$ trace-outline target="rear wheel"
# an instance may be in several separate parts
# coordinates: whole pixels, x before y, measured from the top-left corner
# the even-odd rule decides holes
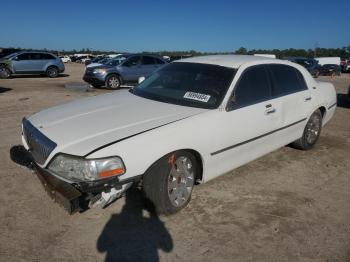
[[[321,132],[322,126],[322,115],[320,111],[321,110],[316,110],[310,117],[305,127],[302,137],[291,144],[294,147],[298,149],[304,150],[308,150],[312,148],[316,143],[317,142]]]
[[[196,159],[193,155],[186,151],[177,151],[162,158],[152,165],[146,173],[143,180],[143,185],[146,196],[152,201],[159,213],[172,214],[177,212],[185,207],[189,203],[197,174],[199,170],[198,164]]]
[[[121,84],[121,82],[120,77],[119,77],[116,75],[111,75],[107,77],[106,82],[106,87],[113,89],[117,89],[120,88]]]
[[[11,77],[11,72],[8,68],[4,67],[1,67],[0,70],[0,78],[2,79],[6,79]]]
[[[46,75],[51,78],[54,78],[58,76],[59,72],[57,67],[54,67],[53,66],[49,67],[46,71]]]

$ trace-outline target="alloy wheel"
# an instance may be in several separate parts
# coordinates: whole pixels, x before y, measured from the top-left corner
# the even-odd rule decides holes
[[[170,202],[173,206],[180,207],[185,204],[190,197],[194,184],[194,173],[193,164],[189,158],[184,156],[180,156],[182,157],[177,158],[172,167],[169,174],[168,181],[168,194]]]

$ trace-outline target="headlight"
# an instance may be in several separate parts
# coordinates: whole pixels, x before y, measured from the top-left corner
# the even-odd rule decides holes
[[[49,166],[48,169],[58,175],[69,180],[92,181],[115,176],[125,174],[125,167],[122,160],[118,157],[114,157],[99,159],[87,159],[66,155],[61,154],[61,155],[56,156]]]
[[[105,74],[106,72],[106,70],[104,69],[95,69],[93,72],[93,73],[98,74],[98,73],[101,74]]]

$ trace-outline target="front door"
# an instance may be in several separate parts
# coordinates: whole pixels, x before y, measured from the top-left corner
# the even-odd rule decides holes
[[[137,82],[139,77],[143,76],[143,70],[141,62],[141,56],[136,55],[129,58],[121,65],[122,69],[122,76],[124,81],[129,82]]]
[[[234,89],[233,95],[226,110],[216,119],[215,124],[219,128],[213,138],[215,146],[210,154],[210,160],[214,163],[220,163],[220,165],[207,165],[210,166],[215,166],[215,170],[208,171],[208,176],[216,176],[231,170],[278,148],[279,143],[276,139],[276,134],[281,126],[282,113],[280,101],[272,99],[270,80],[266,66],[262,65],[258,65],[249,67],[242,73]]]

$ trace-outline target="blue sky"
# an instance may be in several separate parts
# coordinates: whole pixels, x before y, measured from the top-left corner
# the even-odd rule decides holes
[[[210,1],[182,0],[108,1],[80,1],[68,0],[48,1],[35,0],[18,1],[5,1],[1,3],[0,28],[0,46],[7,47],[62,49],[68,50],[85,48],[105,50],[116,50],[128,52],[169,50],[225,51],[233,51],[243,46],[249,49],[256,48],[270,49],[277,48],[314,48],[317,41],[319,47],[341,47],[350,45],[350,0],[325,1],[299,0],[234,1],[214,0]]]

